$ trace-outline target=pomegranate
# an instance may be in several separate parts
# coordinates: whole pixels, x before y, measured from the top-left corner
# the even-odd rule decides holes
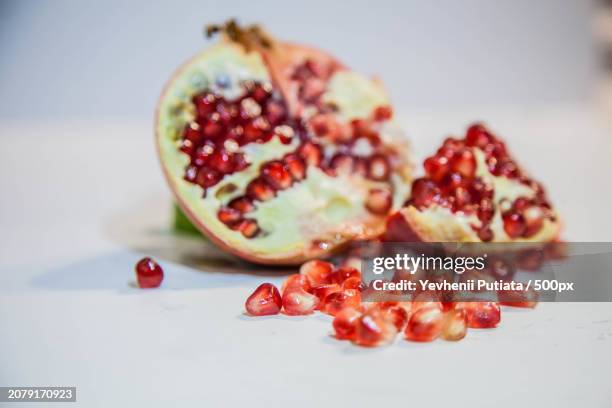
[[[551,242],[558,238],[561,227],[559,217],[553,208],[542,186],[527,175],[518,165],[507,149],[505,143],[480,123],[468,128],[465,138],[459,139],[447,138],[434,155],[424,161],[425,176],[413,181],[411,195],[404,208],[389,218],[385,239],[391,241],[465,242]]]
[[[156,124],[157,147],[165,175],[180,207],[195,226],[219,246],[247,260],[265,264],[296,264],[315,257],[327,255],[352,239],[368,239],[383,233],[387,215],[405,200],[404,186],[410,179],[408,149],[392,118],[393,114],[388,98],[379,83],[349,70],[334,57],[319,50],[276,40],[257,26],[241,27],[231,20],[226,25],[209,27],[208,34],[220,33],[222,37],[219,43],[190,60],[178,70],[166,86],[158,106]]]
[[[146,256],[137,263],[135,268],[138,286],[141,288],[154,288],[159,287],[163,279],[163,269],[152,259]]]

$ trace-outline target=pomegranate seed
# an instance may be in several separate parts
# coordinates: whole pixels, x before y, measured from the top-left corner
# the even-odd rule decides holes
[[[328,262],[317,260],[312,260],[303,264],[300,268],[300,274],[306,277],[311,286],[318,286],[324,284],[331,283],[331,279],[332,273],[334,268],[332,264]]]
[[[467,333],[467,315],[465,311],[460,309],[453,309],[444,313],[443,326],[441,336],[444,340],[451,341],[457,341],[463,339]]]
[[[282,298],[283,308],[286,315],[305,315],[313,313],[319,304],[319,299],[313,295],[300,288],[292,288],[292,289],[284,292]]]
[[[232,224],[237,222],[241,220],[242,217],[240,212],[232,208],[226,207],[222,207],[218,212],[218,218],[222,223],[227,224]]]
[[[337,154],[331,159],[330,163],[330,167],[333,171],[333,175],[338,175],[347,176],[352,174],[353,172],[354,158],[346,154]]]
[[[207,188],[212,186],[218,183],[222,177],[220,173],[216,170],[204,167],[202,167],[198,172],[196,179],[196,183],[202,187]]]
[[[365,284],[361,281],[361,279],[357,277],[350,277],[345,280],[342,284],[342,289],[356,289],[362,292],[365,288]]]
[[[274,188],[278,190],[283,190],[288,188],[292,185],[293,180],[290,174],[287,170],[282,162],[278,161],[274,161],[268,163],[263,166],[262,171],[262,175],[265,180]]]
[[[508,236],[513,239],[520,237],[524,235],[526,231],[526,226],[525,221],[522,215],[515,212],[511,212],[503,214],[504,229]]]
[[[214,138],[218,136],[222,131],[224,126],[215,120],[209,120],[204,124],[203,129],[203,133],[205,137],[210,138]],[[218,119],[217,115],[214,119]]]
[[[388,180],[390,173],[390,168],[389,164],[387,160],[384,156],[380,155],[374,155],[369,159],[368,168],[368,173],[370,178],[377,181],[384,181]]]
[[[324,81],[316,78],[311,78],[303,83],[303,87],[300,87],[299,93],[302,100],[307,103],[312,103],[316,102],[319,97],[325,92],[326,84]]]
[[[501,313],[498,302],[457,302],[455,305],[455,309],[460,310],[465,310],[467,318],[468,327],[473,328],[492,328],[497,326],[501,319]]]
[[[266,201],[272,199],[276,194],[273,188],[262,178],[256,178],[249,183],[246,189],[247,194],[251,199],[261,201]]]
[[[489,242],[493,240],[494,236],[494,234],[491,228],[487,227],[483,227],[477,230],[477,234],[480,240],[484,242]]]
[[[443,148],[449,149],[454,151],[458,151],[464,147],[464,142],[461,140],[450,137],[447,137],[443,142]]]
[[[299,149],[298,153],[303,159],[308,166],[318,166],[322,159],[322,152],[321,147],[315,144],[310,142],[305,142]]]
[[[293,274],[289,276],[283,283],[281,288],[281,292],[284,293],[287,291],[289,291],[297,289],[301,289],[308,292],[311,292],[311,286],[307,279],[303,275],[297,274]]]
[[[544,212],[541,207],[534,205],[532,206],[526,207],[522,213],[525,222],[526,228],[524,234],[525,237],[530,237],[534,235],[542,228],[544,219]]]
[[[347,307],[338,312],[335,317],[332,324],[334,329],[336,338],[343,340],[353,340],[355,336],[356,332],[356,327],[359,319],[362,315],[362,313],[356,309]]]
[[[384,313],[388,315],[395,326],[397,328],[398,332],[402,330],[406,324],[409,318],[409,314],[404,307],[397,305],[396,306],[392,306],[384,309]]]
[[[197,166],[202,166],[208,163],[215,150],[214,144],[210,141],[206,141],[202,146],[198,147],[196,151],[193,159],[193,163]]]
[[[387,214],[390,210],[392,206],[392,199],[391,194],[388,190],[384,189],[371,189],[368,194],[366,198],[365,206],[369,211],[373,213],[382,215]]]
[[[412,186],[411,200],[415,206],[420,208],[427,207],[436,202],[440,199],[440,189],[430,180],[421,178],[416,180],[415,180]]]
[[[214,153],[210,158],[210,166],[218,171],[223,174],[227,174],[234,171],[234,164],[232,159],[228,153],[224,150],[219,150]]]
[[[183,137],[184,139],[189,140],[194,144],[198,144],[199,142],[202,137],[200,126],[195,122],[190,122],[192,123],[187,124],[185,128],[183,133]]]
[[[255,289],[255,290],[247,299],[245,303],[245,307],[248,314],[255,316],[274,315],[280,312],[282,305],[282,300],[278,290],[272,283],[263,283]]]
[[[341,291],[333,292],[326,296],[324,300],[321,308],[324,313],[334,316],[344,308],[347,307],[354,308],[358,308],[361,302],[360,292],[354,288]]]
[[[252,91],[251,95],[255,101],[261,104],[265,102],[271,95],[271,92],[263,86],[259,84],[257,84]]]
[[[424,307],[414,312],[411,316],[404,332],[405,336],[408,340],[422,342],[427,342],[432,341],[439,337],[442,331],[443,325],[443,313],[441,309],[437,307]]]
[[[361,279],[361,273],[357,269],[350,267],[342,266],[332,273],[330,277],[331,281],[341,285],[346,280],[355,277]]]
[[[322,307],[327,296],[333,293],[338,292],[343,290],[343,287],[335,283],[331,283],[329,284],[322,284],[317,286],[312,289],[311,293],[315,295],[320,300],[319,307]]]
[[[467,131],[466,138],[466,144],[467,146],[483,148],[489,144],[491,140],[487,130],[482,124],[476,124],[469,127]]]
[[[305,169],[305,165],[302,159],[295,154],[287,154],[283,160],[284,164],[295,181],[300,181],[304,179],[306,175]]]
[[[498,297],[501,305],[524,308],[536,308],[538,301],[538,292],[531,289],[527,290],[518,290],[498,291]]]
[[[374,114],[374,120],[377,121],[382,121],[386,120],[391,119],[391,118],[393,114],[392,108],[389,106],[380,106],[375,109]]]
[[[276,125],[281,122],[286,118],[286,110],[284,106],[279,102],[275,101],[270,101],[266,106],[265,113],[265,117],[271,125]]]
[[[436,182],[440,182],[443,178],[450,170],[450,166],[449,159],[444,156],[434,156],[429,158],[424,161],[424,167],[427,174],[432,180]]]
[[[243,219],[237,226],[237,230],[241,232],[244,237],[248,238],[252,238],[256,236],[260,231],[260,230],[255,220],[247,219]]]
[[[137,281],[139,288],[154,288],[159,287],[163,279],[163,269],[153,260],[149,257],[145,257],[138,262],[135,268]]]
[[[452,171],[456,172],[467,178],[471,178],[475,175],[476,169],[476,160],[471,150],[467,149],[463,149],[454,156],[451,160],[450,164]]]
[[[215,111],[216,103],[216,99],[214,95],[210,93],[205,94],[197,95],[193,98],[193,103],[195,104],[198,116],[204,117],[211,113]]]
[[[246,197],[238,197],[228,202],[228,207],[232,208],[238,211],[243,214],[254,210],[255,207],[250,199]]]
[[[195,149],[194,144],[191,140],[187,139],[186,139],[181,142],[180,151],[190,156],[191,156],[194,150]]]
[[[366,347],[373,347],[388,344],[392,342],[397,334],[397,330],[394,324],[389,317],[379,310],[372,308],[365,313],[357,320],[353,342],[355,344]]]
[[[197,166],[189,165],[186,169],[184,177],[185,180],[192,183],[195,183],[197,176],[198,170]]]

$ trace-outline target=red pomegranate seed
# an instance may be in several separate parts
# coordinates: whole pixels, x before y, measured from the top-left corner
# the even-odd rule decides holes
[[[450,167],[449,159],[444,156],[432,156],[434,157],[427,158],[424,162],[424,168],[429,178],[436,182],[440,182],[449,171]]]
[[[361,273],[357,269],[350,267],[346,266],[342,266],[332,273],[330,277],[331,281],[338,284],[342,285],[347,279],[355,277],[361,279]]]
[[[228,207],[232,208],[238,211],[243,214],[254,210],[255,207],[250,199],[246,197],[238,197],[228,202]]]
[[[322,152],[321,147],[315,144],[310,142],[306,142],[299,148],[298,153],[300,156],[308,166],[318,166],[322,159]]]
[[[222,149],[215,152],[210,158],[209,166],[215,169],[221,173],[226,174],[230,173],[234,171],[234,163],[230,155],[226,151]]]
[[[248,238],[252,238],[256,236],[260,231],[260,230],[255,220],[249,219],[243,219],[237,226],[237,230],[241,232],[244,237]]]
[[[355,336],[356,332],[356,328],[358,320],[362,315],[360,311],[356,309],[347,307],[337,313],[334,319],[332,324],[335,332],[335,337],[341,340],[353,340]]]
[[[390,210],[392,206],[392,199],[391,194],[388,190],[384,189],[380,189],[376,188],[370,190],[366,199],[365,205],[368,210],[373,213],[382,215],[387,214]]]
[[[198,116],[204,117],[211,113],[215,111],[216,103],[216,99],[214,95],[210,93],[206,93],[204,94],[196,95],[193,99],[193,103],[195,104]]]
[[[444,340],[451,341],[457,341],[463,339],[467,333],[467,315],[465,311],[460,309],[453,309],[444,313],[443,326],[441,336]]]
[[[443,313],[440,308],[431,306],[419,309],[412,314],[407,324],[404,332],[406,339],[413,341],[424,342],[432,341],[439,337],[442,331],[443,325]]]
[[[326,84],[324,81],[316,78],[311,78],[303,83],[303,85],[299,91],[301,99],[307,103],[312,103],[316,102],[321,95],[325,92]]]
[[[207,188],[212,186],[218,183],[222,176],[218,171],[210,168],[204,167],[200,168],[196,177],[196,183],[202,187]]]
[[[287,154],[283,160],[285,165],[292,177],[294,181],[299,181],[303,180],[306,176],[306,172],[305,165],[303,161],[300,157],[295,154]]]
[[[474,124],[468,128],[466,136],[466,145],[473,147],[478,147],[482,149],[490,143],[491,139],[488,132],[484,126],[480,124]]]
[[[392,306],[384,309],[384,313],[388,315],[395,326],[397,328],[398,332],[402,330],[405,326],[409,319],[409,315],[405,308],[401,306],[397,305],[396,306]]]
[[[475,175],[476,169],[476,160],[473,153],[470,149],[463,149],[455,154],[451,160],[450,164],[452,171],[456,172],[467,178],[471,178]]]
[[[313,295],[300,288],[293,288],[293,289],[285,291],[282,298],[284,312],[288,315],[305,315],[313,313],[319,304],[319,299]]]
[[[207,140],[204,144],[196,149],[193,159],[193,163],[197,166],[202,166],[206,164],[210,161],[211,157],[215,151],[215,148],[213,143]]]
[[[430,180],[421,178],[414,181],[412,188],[411,199],[414,205],[420,208],[427,207],[435,203],[439,200],[440,196],[440,191],[438,187]]]
[[[145,257],[138,262],[135,268],[137,281],[139,288],[154,288],[159,287],[163,279],[163,270],[155,261],[148,257]]]
[[[297,274],[293,274],[289,276],[283,283],[281,288],[281,292],[284,293],[287,291],[289,291],[297,289],[301,289],[311,293],[312,287],[308,281],[303,275]]]
[[[368,168],[368,174],[371,179],[378,181],[384,181],[388,180],[390,173],[390,166],[385,156],[379,155],[374,155],[369,159]]]
[[[221,118],[219,118],[218,114],[215,115],[218,115],[214,117],[214,121],[213,119],[206,121],[203,127],[203,133],[205,137],[210,138],[214,138],[220,135],[223,129],[223,125],[217,121]]]
[[[293,180],[290,174],[287,170],[282,162],[278,161],[274,161],[268,163],[263,166],[262,171],[262,175],[265,180],[274,188],[278,190],[283,190],[288,188],[292,185]]]
[[[337,154],[331,159],[330,164],[330,169],[332,169],[334,175],[341,175],[345,176],[350,175],[353,173],[354,160],[353,157],[346,154]]]
[[[498,291],[498,296],[501,305],[514,307],[525,308],[535,308],[537,305],[539,296],[537,292],[531,289],[527,290],[518,290]]]
[[[365,284],[361,281],[361,279],[357,277],[350,277],[345,280],[342,284],[342,289],[356,289],[362,292],[365,288]]]
[[[222,207],[218,212],[218,218],[222,223],[227,224],[232,224],[240,221],[242,217],[240,212],[232,208],[226,207]]]
[[[312,288],[311,293],[315,295],[320,300],[319,307],[323,306],[325,300],[327,296],[333,293],[338,292],[343,290],[343,287],[335,283],[331,283],[329,284],[322,284]]]
[[[276,193],[272,187],[262,178],[256,178],[250,182],[247,186],[246,190],[247,194],[251,199],[261,201],[266,201],[271,199],[275,197]]]
[[[526,237],[530,237],[534,235],[542,228],[544,219],[544,212],[540,206],[533,205],[524,209],[522,213],[525,222],[526,228],[524,235]]]
[[[397,330],[394,324],[389,317],[379,310],[372,308],[365,313],[357,320],[354,337],[352,340],[354,344],[366,347],[375,347],[391,343],[397,334]]]
[[[180,148],[181,151],[186,154],[190,156],[191,156],[195,148],[194,144],[191,140],[185,139],[186,140],[182,140]]]
[[[196,166],[190,165],[186,168],[185,172],[184,179],[189,182],[195,183],[197,177],[198,169]]]
[[[361,302],[361,296],[359,291],[355,289],[348,289],[340,291],[333,292],[326,296],[324,300],[321,308],[324,313],[334,316],[345,307],[358,308]]]
[[[510,212],[503,215],[504,229],[508,236],[513,239],[520,237],[524,235],[526,231],[526,226],[525,221],[522,215],[515,212]]]
[[[184,130],[183,135],[184,139],[190,140],[192,143],[197,144],[200,140],[202,137],[200,126],[195,122],[190,122],[192,123],[187,124]]]
[[[485,227],[480,228],[477,230],[477,234],[480,240],[484,242],[489,242],[493,240],[494,236],[494,234],[491,228],[485,226]]]
[[[303,264],[300,268],[300,274],[306,277],[311,286],[313,287],[329,283],[332,283],[331,278],[334,268],[332,264],[328,262],[317,260],[312,260]]]
[[[264,283],[255,289],[255,290],[247,299],[245,303],[245,307],[248,314],[255,316],[274,315],[280,312],[282,305],[282,300],[278,290],[272,283]]]
[[[270,124],[274,126],[281,122],[285,119],[286,115],[286,110],[282,103],[275,101],[271,101],[266,105],[265,112],[265,117]]]
[[[256,84],[253,89],[251,93],[252,96],[255,101],[261,104],[265,102],[271,95],[271,93],[269,89],[260,84]]]
[[[382,121],[386,120],[391,119],[391,118],[393,114],[392,108],[389,106],[380,106],[375,109],[374,114],[374,120],[377,121]]]
[[[492,328],[497,326],[501,319],[501,311],[498,303],[494,302],[457,302],[455,305],[455,309],[460,310],[465,310],[467,318],[468,327],[473,328]]]

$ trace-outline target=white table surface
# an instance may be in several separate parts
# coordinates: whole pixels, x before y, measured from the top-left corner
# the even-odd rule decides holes
[[[243,302],[253,288],[264,280],[280,283],[284,272],[237,263],[197,239],[176,235],[169,230],[171,197],[157,165],[150,122],[102,119],[89,121],[7,122],[0,124],[0,366],[0,386],[77,386],[78,403],[65,406],[172,406],[178,400],[181,406],[280,406],[289,402],[292,407],[323,405],[346,406],[497,406],[612,407],[612,304],[540,304],[535,311],[503,309],[502,324],[495,330],[471,330],[464,342],[416,344],[399,339],[390,347],[364,350],[330,338],[330,318],[322,315],[300,318],[277,316],[255,319],[243,316]],[[430,151],[449,132],[460,133],[471,120],[483,118],[509,140],[510,146],[528,169],[535,169],[567,221],[564,237],[572,241],[612,241],[611,193],[612,159],[612,130],[602,114],[588,107],[560,105],[518,109],[476,109],[464,112],[404,112],[401,116],[420,156]],[[134,263],[144,254],[153,256],[163,264],[166,276],[162,289],[145,291],[132,287]]]

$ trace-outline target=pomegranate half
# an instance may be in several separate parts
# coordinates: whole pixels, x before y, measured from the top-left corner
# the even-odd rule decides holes
[[[385,239],[389,241],[462,242],[549,242],[559,239],[561,224],[559,216],[550,202],[542,185],[531,178],[520,167],[508,151],[504,142],[481,124],[475,124],[468,129],[464,139],[447,138],[435,154],[424,161],[425,177],[414,180],[411,191],[411,196],[405,207],[389,218]]]
[[[222,248],[250,261],[266,264],[293,264],[328,254],[352,239],[367,239],[381,234],[384,230],[387,215],[400,207],[407,197],[410,179],[409,149],[402,133],[392,119],[393,114],[388,97],[379,83],[351,71],[333,57],[319,50],[275,40],[257,26],[242,28],[230,20],[226,25],[211,27],[210,32],[220,32],[221,38],[218,43],[191,59],[177,71],[166,86],[159,103],[156,121],[156,141],[164,173],[181,208],[196,227]]]

